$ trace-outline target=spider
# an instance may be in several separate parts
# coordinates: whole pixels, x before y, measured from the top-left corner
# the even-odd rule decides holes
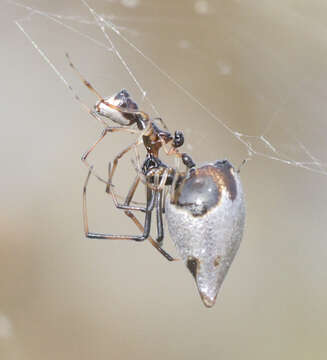
[[[201,298],[205,306],[212,307],[215,303],[218,292],[239,247],[243,234],[245,219],[245,209],[243,191],[238,173],[227,160],[217,161],[196,166],[189,154],[179,152],[178,148],[184,144],[184,134],[179,130],[172,135],[161,118],[151,119],[149,115],[139,109],[125,89],[110,97],[104,99],[87,80],[83,77],[70,60],[70,65],[78,74],[84,83],[99,99],[92,110],[85,106],[90,114],[106,126],[99,139],[82,155],[82,161],[90,168],[83,189],[83,208],[84,228],[86,237],[94,239],[113,239],[143,241],[147,239],[168,261],[176,260],[161,247],[164,235],[163,222],[163,212],[165,215],[171,237],[182,259],[194,278]],[[137,140],[118,153],[113,161],[113,165],[109,164],[108,176],[106,180],[95,174],[98,179],[106,184],[106,192],[112,195],[115,206],[132,219],[140,231],[141,235],[124,235],[106,234],[89,231],[86,201],[86,189],[94,167],[88,164],[87,157],[107,134],[119,131],[125,131],[138,135]],[[131,150],[135,149],[139,163],[137,148],[142,143],[145,147],[146,155],[142,165],[136,166],[136,176],[124,201],[120,204],[112,183],[119,160]],[[181,159],[186,169],[181,171],[174,167],[167,166],[158,156],[161,149],[168,155]],[[140,182],[146,185],[146,206],[134,206],[133,197]],[[152,213],[155,208],[157,235],[155,241],[150,235]],[[140,223],[134,214],[134,210],[145,213],[144,226]],[[111,120],[120,126],[107,126],[106,119]],[[157,125],[156,120],[162,124],[163,129]]]
[[[66,54],[72,69],[76,72],[83,82],[99,99],[93,109],[89,109],[75,94],[75,98],[86,108],[87,112],[102,123],[105,127],[99,138],[82,156],[81,160],[89,169],[83,189],[83,212],[85,236],[94,239],[113,239],[143,241],[148,239],[153,246],[169,261],[177,260],[161,248],[164,236],[163,221],[164,203],[163,199],[165,187],[172,185],[177,178],[175,169],[166,165],[159,157],[159,152],[162,148],[168,156],[174,156],[181,160],[188,170],[196,166],[189,155],[179,152],[178,148],[184,144],[184,136],[182,131],[175,131],[174,136],[170,133],[164,121],[160,118],[151,119],[147,113],[141,111],[125,89],[110,97],[103,98],[91,83],[86,80],[70,59],[70,55]],[[123,210],[127,216],[131,218],[142,233],[138,235],[123,235],[98,233],[89,230],[86,201],[87,184],[92,173],[101,181],[106,184],[106,192],[112,196],[116,208]],[[122,131],[138,135],[137,140],[118,153],[111,164],[110,162],[108,179],[104,179],[93,171],[93,167],[88,163],[87,158],[99,143],[104,139],[107,134]],[[146,156],[142,165],[137,168],[137,174],[129,190],[124,202],[120,203],[113,186],[113,177],[120,159],[130,151],[141,144],[145,146]],[[141,180],[146,186],[146,206],[136,206],[132,205],[133,196]],[[157,237],[155,241],[150,235],[152,213],[155,208],[156,214]],[[146,214],[143,226],[132,212],[139,211]],[[108,126],[106,120],[110,120],[120,126]],[[157,125],[156,121],[162,124],[163,129]]]

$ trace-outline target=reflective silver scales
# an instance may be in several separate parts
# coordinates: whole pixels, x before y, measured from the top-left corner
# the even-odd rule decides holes
[[[194,277],[203,303],[208,307],[212,307],[215,303],[218,292],[239,247],[242,238],[245,220],[245,209],[243,191],[238,174],[227,160],[206,164],[190,170],[185,178],[177,180],[171,195],[166,198],[166,218],[170,234],[179,254]]]

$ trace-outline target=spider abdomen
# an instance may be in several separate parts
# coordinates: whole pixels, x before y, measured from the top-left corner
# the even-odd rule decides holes
[[[170,234],[179,254],[194,277],[201,297],[205,305],[209,307],[214,305],[220,287],[239,247],[243,232],[245,216],[245,210],[243,192],[238,174],[228,161],[217,161],[190,170],[185,178],[178,182],[171,195],[166,198],[166,217]]]

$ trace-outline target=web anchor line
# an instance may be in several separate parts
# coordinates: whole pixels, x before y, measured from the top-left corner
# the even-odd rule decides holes
[[[81,102],[78,96],[70,85],[54,64],[36,42],[23,27],[22,22],[27,20],[31,21],[34,15],[38,15],[48,19],[63,27],[68,31],[75,33],[111,53],[115,55],[139,90],[143,100],[148,102],[156,116],[160,115],[157,109],[150,99],[148,93],[144,88],[139,80],[135,75],[131,67],[118,49],[115,43],[107,31],[108,29],[118,36],[124,43],[133,50],[185,95],[194,103],[198,105],[208,117],[212,119],[240,141],[245,147],[250,158],[256,156],[279,162],[323,175],[327,175],[327,165],[317,157],[299,140],[295,139],[298,147],[308,159],[305,161],[298,161],[283,153],[277,149],[276,145],[270,141],[267,133],[270,129],[268,128],[260,135],[249,135],[238,132],[229,127],[225,122],[202,103],[184,87],[159,66],[148,56],[125,36],[115,24],[105,16],[100,15],[86,0],[81,0],[81,2],[88,10],[93,19],[91,20],[78,16],[67,16],[43,11],[26,5],[21,3],[9,0],[11,4],[27,9],[27,16],[21,19],[16,21],[16,25],[68,89],[73,92],[75,99]],[[95,24],[103,34],[105,42],[102,42],[83,32],[73,26],[63,22],[64,20],[73,22],[89,24],[90,25]],[[262,151],[252,144],[251,139],[255,139],[258,143],[262,144],[267,151]],[[273,114],[274,119],[277,112],[279,113],[280,109]],[[281,105],[285,106],[285,102]]]

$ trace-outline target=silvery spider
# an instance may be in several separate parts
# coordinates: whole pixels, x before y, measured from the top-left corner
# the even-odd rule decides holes
[[[243,192],[238,173],[227,160],[212,162],[197,167],[188,154],[179,152],[178,148],[184,144],[184,137],[182,131],[177,131],[172,135],[161,118],[151,119],[149,115],[139,109],[125,89],[110,97],[104,99],[87,80],[86,81],[69,59],[71,66],[82,79],[84,83],[99,99],[93,110],[88,109],[89,113],[104,124],[105,128],[97,142],[82,156],[82,161],[90,168],[83,189],[83,207],[85,235],[89,238],[98,239],[114,239],[143,241],[147,239],[169,261],[176,260],[161,248],[164,235],[163,213],[167,222],[170,234],[180,256],[193,276],[202,300],[205,306],[212,307],[215,303],[218,292],[241,242],[245,219],[245,210]],[[125,131],[138,134],[137,140],[120,152],[109,166],[109,174],[106,180],[95,174],[98,179],[106,183],[106,191],[112,195],[115,205],[134,221],[141,233],[136,235],[122,235],[98,233],[89,230],[86,203],[86,192],[89,179],[94,168],[87,163],[87,157],[99,142],[110,132]],[[124,155],[141,144],[145,146],[146,156],[141,167],[136,169],[136,176],[123,203],[119,202],[113,186],[113,177],[119,161]],[[185,167],[184,171],[166,165],[159,157],[160,149],[180,159]],[[140,182],[146,185],[146,206],[134,206],[133,197]],[[157,235],[155,241],[150,235],[152,213],[155,208]],[[144,226],[140,223],[133,213],[137,211],[145,213]],[[108,126],[105,120],[110,120],[120,126]],[[162,124],[163,130],[157,125],[156,120]]]

